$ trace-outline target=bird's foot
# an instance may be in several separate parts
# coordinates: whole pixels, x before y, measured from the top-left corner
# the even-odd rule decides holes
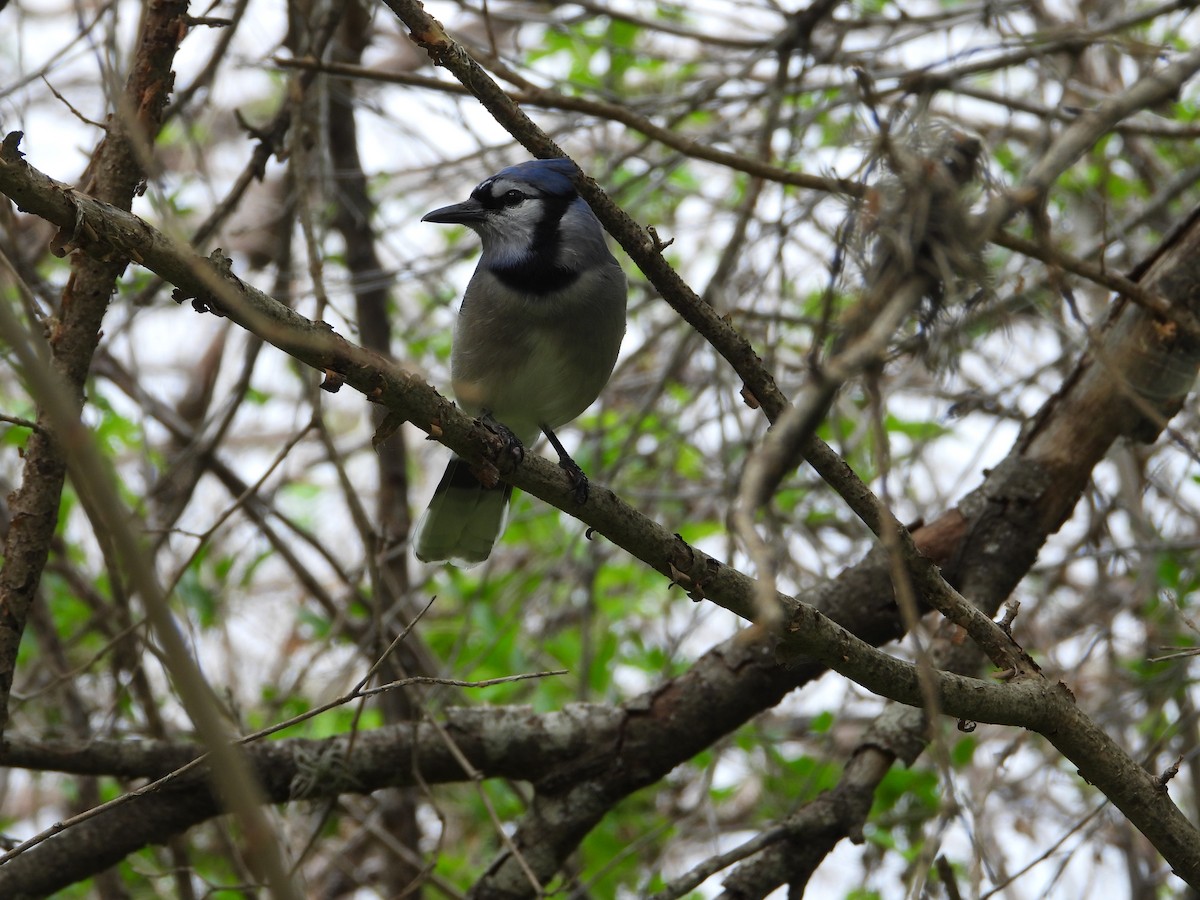
[[[497,439],[489,449],[493,456],[493,461],[501,471],[511,471],[521,464],[524,458],[525,450],[520,438],[507,426],[495,419],[489,411],[485,411],[480,418],[480,423],[492,433]]]
[[[574,498],[577,504],[582,504],[587,501],[589,494],[589,482],[585,474],[580,467],[570,456],[566,451],[552,429],[543,426],[543,431],[558,455],[559,459],[559,465],[565,472],[572,485]]]
[[[559,460],[559,465],[566,473],[572,484],[574,497],[577,504],[582,504],[587,501],[589,494],[589,481],[585,474],[575,461],[569,457]]]

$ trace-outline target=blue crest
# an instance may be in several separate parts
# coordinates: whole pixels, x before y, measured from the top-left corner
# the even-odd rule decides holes
[[[574,165],[570,160],[562,158],[532,160],[505,168],[493,177],[507,177],[525,181],[553,196],[572,196],[576,191],[572,178],[576,170]]]

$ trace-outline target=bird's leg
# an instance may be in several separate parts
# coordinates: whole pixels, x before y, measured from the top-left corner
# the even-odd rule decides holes
[[[551,428],[543,425],[541,429],[559,456],[559,465],[566,473],[573,486],[575,501],[580,504],[586,502],[589,492],[589,482],[583,471],[567,452]]]
[[[500,446],[496,449],[495,460],[499,468],[502,459],[507,457],[508,466],[504,468],[508,471],[517,467],[523,461],[525,450],[520,438],[507,426],[495,419],[491,411],[484,409],[480,417],[480,423],[499,439]]]

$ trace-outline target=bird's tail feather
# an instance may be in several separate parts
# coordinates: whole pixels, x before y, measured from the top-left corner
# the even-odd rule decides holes
[[[460,566],[471,566],[485,561],[506,523],[512,486],[502,483],[490,488],[484,487],[470,470],[466,462],[456,456],[451,459],[427,508],[418,522],[414,533],[413,544],[416,557],[425,562],[447,561]]]

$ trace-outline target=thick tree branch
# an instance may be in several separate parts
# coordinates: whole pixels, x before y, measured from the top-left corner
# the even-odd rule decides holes
[[[467,779],[458,752],[484,776],[524,779],[538,786],[535,811],[543,825],[544,846],[523,846],[523,853],[539,872],[573,847],[595,817],[602,816],[618,799],[658,778],[822,670],[814,666],[785,667],[777,663],[772,640],[738,636],[700,658],[687,673],[619,707],[577,704],[562,711],[535,716],[526,708],[490,708],[452,711],[447,726],[453,749],[432,724],[411,723],[320,741],[294,740],[253,744],[244,752],[269,802],[327,798],[346,792],[367,792],[390,786],[436,783]],[[83,822],[6,862],[0,869],[0,893],[46,893],[93,873],[138,849],[220,814],[202,767]],[[159,743],[97,742],[80,748],[13,739],[4,748],[4,765],[133,777],[161,778],[199,756],[198,746]],[[969,711],[1013,723],[1044,707],[1042,684],[998,685],[945,674],[939,678],[945,708],[953,713]],[[914,667],[879,654],[877,676],[869,679],[876,689],[895,681],[893,693],[911,704],[921,702]],[[845,634],[840,653],[849,650],[857,640]]]

